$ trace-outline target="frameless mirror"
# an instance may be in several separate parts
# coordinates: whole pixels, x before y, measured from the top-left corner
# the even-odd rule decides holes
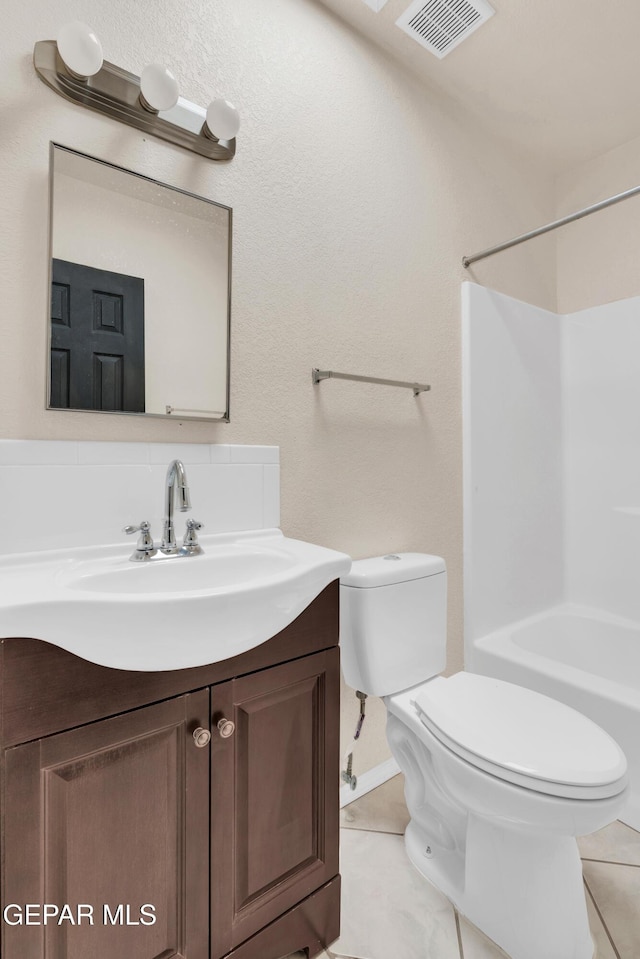
[[[49,322],[49,366],[47,408],[169,416],[181,419],[229,420],[229,356],[231,243],[232,209],[53,143],[51,147],[51,298]]]

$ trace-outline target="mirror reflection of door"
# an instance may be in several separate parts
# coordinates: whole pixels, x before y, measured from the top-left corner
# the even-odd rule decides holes
[[[51,373],[50,407],[55,408],[131,412],[145,412],[144,334],[144,279],[53,258],[52,264],[51,319]]]

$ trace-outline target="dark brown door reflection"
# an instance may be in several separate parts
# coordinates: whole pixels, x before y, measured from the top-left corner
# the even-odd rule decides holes
[[[54,258],[52,262],[50,404],[51,408],[97,410],[141,413],[145,411],[144,339],[144,279],[103,270]]]

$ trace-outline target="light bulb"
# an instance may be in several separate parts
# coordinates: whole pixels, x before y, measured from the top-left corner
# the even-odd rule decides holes
[[[57,41],[58,52],[69,71],[77,77],[86,78],[94,75],[101,69],[103,61],[102,46],[94,31],[87,25],[78,21],[73,21],[62,26],[58,32]]]
[[[142,73],[140,82],[141,92],[141,102],[144,107],[152,112],[157,112],[169,110],[176,105],[179,94],[178,84],[174,76],[168,68],[155,62],[145,67]]]
[[[228,101],[221,99],[216,99],[209,104],[206,113],[205,133],[218,139],[227,141],[232,139],[237,135],[240,125],[240,116],[235,106]]]

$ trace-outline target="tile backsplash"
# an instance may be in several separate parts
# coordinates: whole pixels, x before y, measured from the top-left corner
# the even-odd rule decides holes
[[[154,536],[159,539],[164,509],[165,474],[170,461],[178,457],[185,465],[191,494],[192,510],[188,515],[203,522],[205,533],[279,527],[279,447],[263,446],[28,440],[0,440],[0,489],[2,493],[2,537],[0,541],[0,554],[114,543],[126,540],[121,527],[149,519]],[[182,515],[176,513],[176,532],[182,534]]]

